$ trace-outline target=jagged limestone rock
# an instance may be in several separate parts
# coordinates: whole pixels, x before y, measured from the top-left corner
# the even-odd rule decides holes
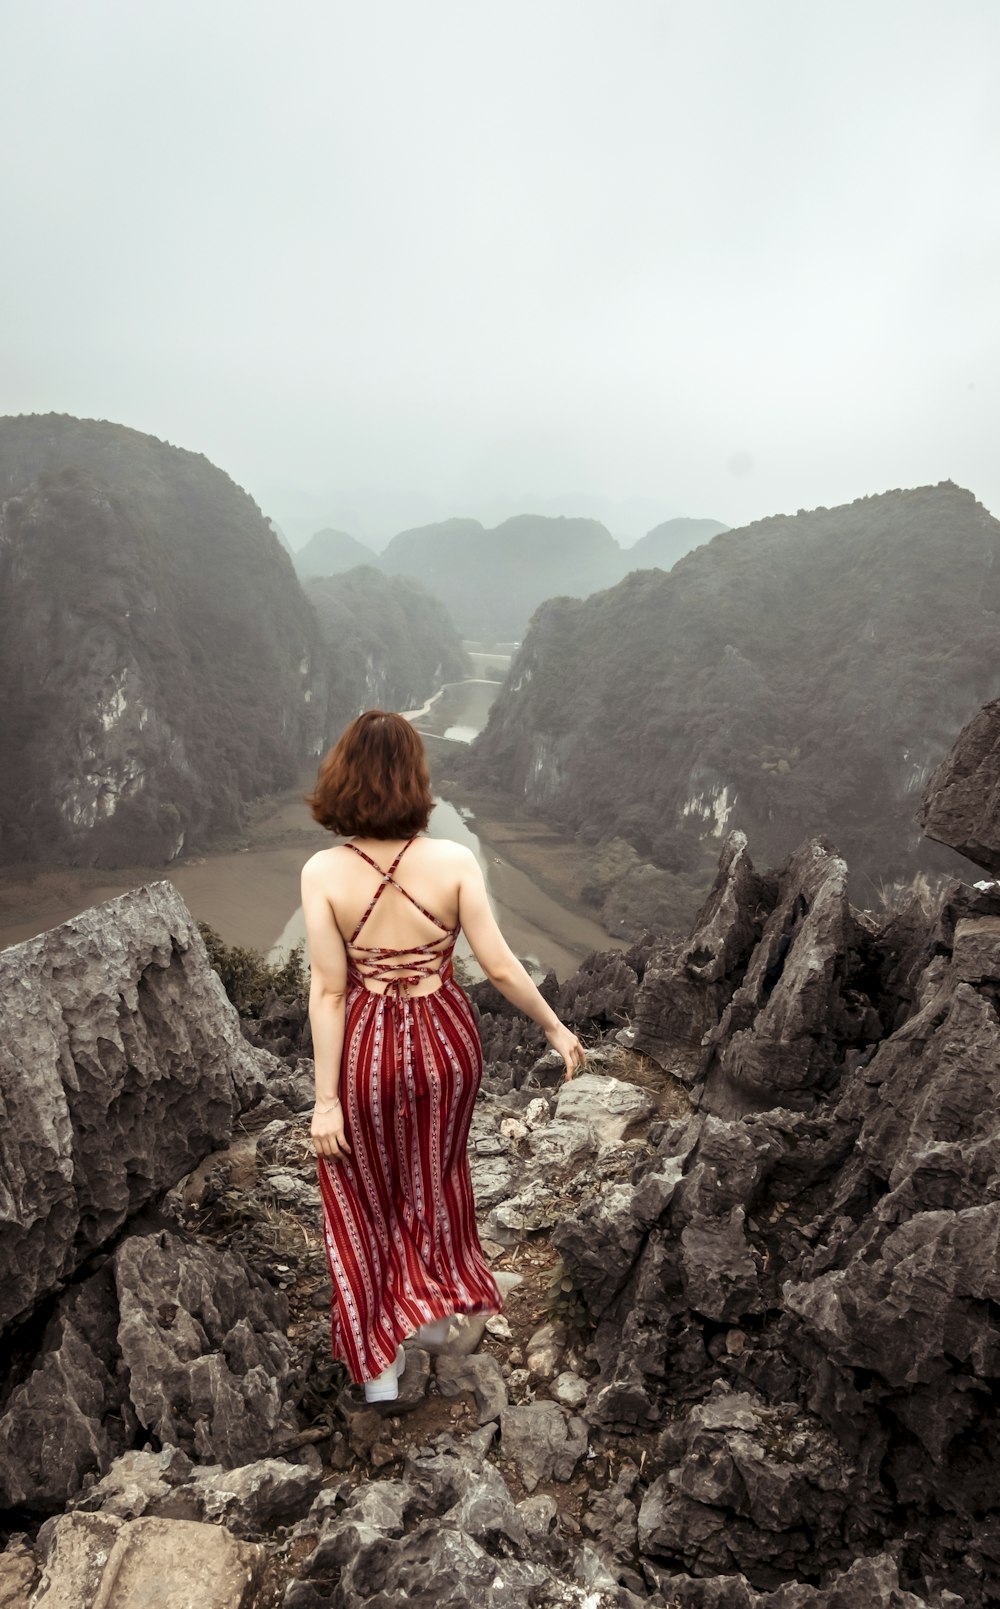
[[[716,1027],[705,1036],[711,1053],[700,1106],[727,1117],[772,1106],[809,1107],[817,1090],[827,1087],[837,1078],[848,1044],[865,1045],[882,1037],[882,1025],[868,997],[852,986],[852,957],[860,938],[847,898],[847,863],[822,839],[803,844],[780,871],[778,896],[741,980]]]
[[[962,730],[951,750],[928,779],[923,796],[921,826],[928,837],[949,846],[995,875],[1000,872],[1000,698],[985,705]]]
[[[287,1337],[287,1303],[236,1255],[214,1247],[183,1242],[180,1237],[162,1233],[126,1238],[114,1259],[120,1317],[117,1340],[128,1375],[130,1400],[141,1424],[161,1440],[230,1468],[264,1456],[280,1438],[299,1428],[287,1395],[293,1369]]]
[[[135,1416],[127,1406],[127,1387],[116,1342],[117,1316],[110,1266],[67,1291],[45,1330],[35,1366],[7,1397],[0,1418],[0,1505],[50,1512],[60,1507],[91,1472],[104,1473],[136,1427]],[[59,1458],[53,1458],[48,1450],[58,1445]]]
[[[104,1475],[132,1438],[151,1433],[193,1458],[232,1468],[266,1456],[299,1428],[292,1403],[295,1372],[286,1330],[287,1304],[236,1253],[164,1232],[124,1238],[109,1264],[62,1296],[33,1366],[8,1397],[0,1414],[0,1506],[54,1510],[77,1494],[89,1474]],[[49,1456],[52,1446],[59,1445],[59,1459]]]
[[[661,1456],[664,1467],[645,1491],[638,1512],[638,1541],[643,1553],[675,1561],[694,1574],[714,1574],[739,1569],[777,1568],[784,1574],[813,1572],[839,1551],[841,1522],[850,1502],[852,1467],[835,1437],[819,1422],[801,1413],[796,1404],[767,1402],[754,1392],[731,1392],[720,1385],[664,1434]]]
[[[772,882],[755,874],[744,832],[730,832],[722,848],[716,879],[688,940],[656,951],[648,963],[635,1003],[635,1048],[689,1080],[698,1075],[698,1061],[685,1063],[677,1052],[701,1047],[706,1034],[715,1028],[745,969],[775,900]]]
[[[5,1027],[0,1043],[0,1330],[26,1315],[94,1250],[113,1238],[129,1217],[229,1139],[235,1115],[260,1093],[271,1059],[243,1042],[238,1019],[210,965],[194,921],[174,887],[161,881],[108,901],[34,939],[0,952],[0,1013]]]
[[[720,1597],[685,1584],[678,1602],[728,1605],[742,1571],[749,1605],[790,1577],[847,1569],[859,1548],[874,1553],[892,1537],[901,1507],[932,1581],[949,1577],[970,1603],[1000,1586],[993,1556],[994,1513],[982,1494],[1000,1460],[995,1383],[1000,1374],[1000,1070],[1000,921],[987,892],[952,888],[941,911],[881,950],[881,936],[844,913],[839,873],[822,850],[812,893],[768,993],[759,984],[775,956],[773,928],[750,959],[745,997],[756,1017],[787,983],[789,994],[770,1024],[801,1049],[800,1071],[809,1072],[808,1024],[835,1076],[816,1083],[809,1107],[795,1111],[777,1100],[737,1116],[705,1111],[705,1084],[693,1090],[693,1115],[664,1128],[654,1157],[560,1224],[553,1237],[596,1326],[592,1344],[598,1368],[584,1411],[589,1424],[654,1426],[674,1417],[678,1401],[705,1406],[716,1382],[763,1405],[754,1438],[767,1453],[766,1416],[803,1404],[813,1417],[810,1447],[825,1446],[838,1471],[832,1487],[808,1478],[824,1497],[796,1484],[810,1460],[801,1450],[766,1481],[779,1495],[770,1511],[734,1504],[729,1518],[705,1514],[706,1496],[692,1487],[730,1455],[701,1433],[676,1447],[663,1432],[660,1480],[639,1531],[659,1559],[719,1582]],[[882,1008],[881,979],[894,1032],[862,1051],[850,1038],[859,1012]],[[870,994],[844,992],[866,967]],[[842,1602],[863,1602],[852,1580]],[[793,912],[787,888],[776,909]],[[776,1428],[778,1465],[785,1435]]]
[[[559,1481],[570,1480],[579,1461],[586,1453],[588,1441],[586,1424],[580,1417],[568,1415],[554,1400],[539,1400],[531,1403],[507,1406],[500,1415],[502,1457],[514,1466],[527,1493],[533,1492],[540,1481],[552,1479]]]

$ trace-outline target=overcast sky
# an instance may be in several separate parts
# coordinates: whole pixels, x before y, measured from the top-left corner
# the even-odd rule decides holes
[[[3,61],[0,412],[60,411],[117,420],[209,455],[299,539],[331,519],[369,539],[447,513],[493,519],[518,509],[597,514],[626,537],[671,514],[710,515],[731,523],[952,477],[1000,515],[1000,122],[999,0],[251,0],[0,0]]]

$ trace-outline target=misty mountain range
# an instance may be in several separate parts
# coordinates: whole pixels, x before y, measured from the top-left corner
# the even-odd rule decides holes
[[[722,531],[666,568],[642,568],[602,585],[622,551],[598,522],[524,515],[492,531],[458,520],[399,534],[375,564],[301,582],[274,528],[244,491],[205,458],[117,425],[53,415],[0,419],[0,858],[4,863],[163,864],[240,826],[247,803],[290,786],[361,707],[410,708],[469,671],[457,628],[508,639],[536,611],[481,737],[452,763],[465,780],[523,802],[592,848],[587,895],[613,933],[676,927],[698,903],[725,829],[742,826],[763,859],[774,862],[809,834],[824,832],[850,857],[860,900],[876,897],[875,878],[903,881],[952,862],[920,836],[913,815],[923,781],[972,712],[999,693],[1000,526],[970,494],[947,482]],[[627,554],[651,566],[702,529],[669,521]],[[335,532],[328,550],[356,559],[358,543]]]
[[[528,514],[513,517],[490,530],[474,519],[453,519],[400,532],[379,555],[342,530],[323,529],[292,557],[299,577],[334,576],[362,563],[381,568],[386,574],[408,576],[428,588],[443,601],[461,632],[469,638],[499,641],[519,640],[534,610],[546,599],[558,595],[582,597],[615,584],[633,570],[654,567],[669,569],[682,555],[728,528],[713,519],[672,519],[654,528],[631,547],[623,548],[599,521],[586,519]]]

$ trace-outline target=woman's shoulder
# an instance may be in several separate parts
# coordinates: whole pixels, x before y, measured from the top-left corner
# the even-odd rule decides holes
[[[475,855],[468,847],[452,839],[422,835],[418,841],[421,846],[421,852],[428,861],[443,865],[463,866],[475,861]]]
[[[301,875],[304,882],[314,883],[323,881],[334,867],[342,860],[343,845],[334,845],[315,852],[303,865]]]

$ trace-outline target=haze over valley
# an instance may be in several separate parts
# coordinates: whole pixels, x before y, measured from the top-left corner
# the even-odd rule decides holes
[[[618,941],[685,929],[708,890],[722,837],[740,827],[772,862],[818,832],[850,854],[855,899],[875,907],[921,875],[940,881],[956,860],[924,839],[915,818],[922,787],[959,728],[1000,688],[996,662],[1000,527],[971,494],[947,482],[727,530],[707,518],[670,521],[625,550],[596,522],[524,514],[492,530],[462,518],[397,535],[380,556],[329,530],[292,555],[250,498],[208,460],[115,425],[54,415],[0,420],[0,474],[7,492],[0,557],[4,702],[0,723],[8,763],[0,793],[0,855],[8,871],[175,866],[244,840],[249,814],[298,791],[298,815],[276,817],[306,844],[314,833],[300,800],[312,767],[349,720],[366,707],[404,708],[429,735],[435,778],[446,779],[441,812],[475,803],[487,839],[522,823],[503,857],[482,849],[484,865],[519,864],[531,878],[531,831],[550,833],[549,891],[565,914],[533,927],[523,884],[530,965],[559,964],[598,929]],[[263,948],[299,937],[290,905],[276,909]],[[13,921],[30,921],[31,896],[16,899]]]

